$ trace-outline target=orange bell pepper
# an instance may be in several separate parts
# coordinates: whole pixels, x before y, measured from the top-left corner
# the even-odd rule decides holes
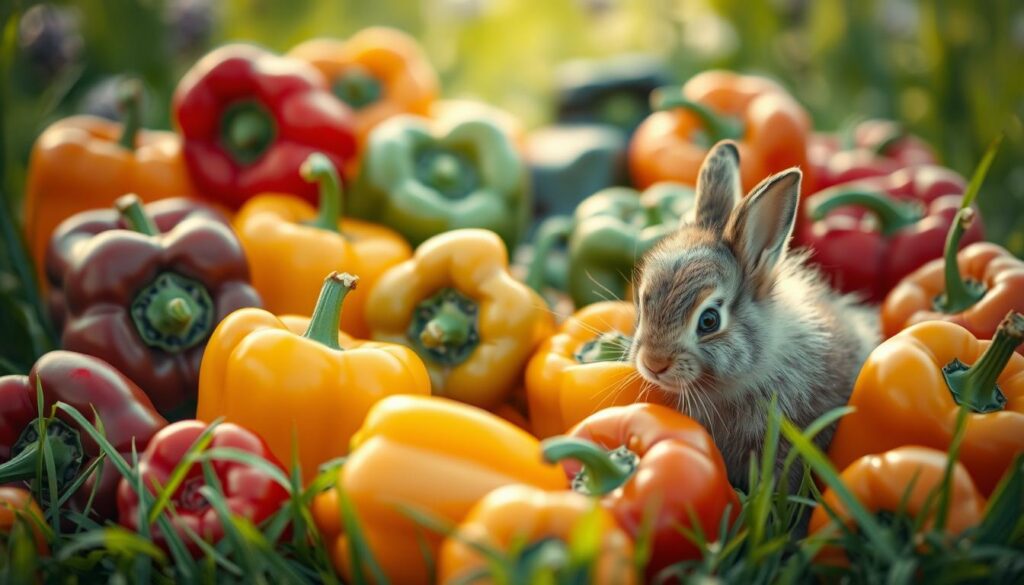
[[[881,308],[882,333],[889,337],[914,324],[930,320],[950,321],[964,327],[980,339],[991,339],[1007,311],[1024,312],[1024,262],[999,245],[982,242],[974,243],[957,252],[960,239],[973,220],[974,209],[961,209],[947,237],[944,258],[933,260],[910,274],[888,294]],[[1017,351],[1024,354],[1024,345]]]
[[[0,486],[0,533],[6,534],[11,532],[17,522],[24,522],[32,533],[36,544],[36,550],[41,554],[48,554],[49,548],[42,527],[46,526],[45,517],[29,491],[20,487]]]
[[[338,571],[349,577],[352,573],[349,539],[341,524],[339,494],[350,500],[360,528],[376,561],[391,582],[412,585],[431,582],[432,577],[424,553],[436,560],[444,536],[422,526],[407,513],[412,509],[449,523],[459,523],[479,500],[499,486],[522,483],[546,490],[566,490],[567,482],[561,468],[542,462],[539,442],[526,432],[486,411],[439,397],[394,396],[378,402],[368,414],[362,427],[352,439],[352,452],[338,473],[337,488],[318,495],[311,510]]]
[[[263,194],[247,201],[232,222],[249,260],[253,284],[259,292],[268,311],[275,314],[304,314],[315,304],[318,287],[324,275],[332,271],[346,271],[360,276],[360,286],[346,297],[346,311],[342,313],[341,330],[358,338],[366,338],[370,333],[364,317],[366,299],[383,272],[411,256],[412,249],[399,234],[386,227],[354,219],[341,219],[342,199],[338,174],[328,157],[315,153],[307,158],[300,170],[306,180],[320,182],[320,206],[318,211],[298,197],[281,194]]]
[[[29,248],[42,286],[46,287],[44,261],[48,243],[53,232],[63,220],[79,212],[96,208],[108,209],[113,201],[126,193],[135,193],[145,202],[177,196],[194,196],[196,192],[190,181],[182,155],[182,143],[173,132],[140,130],[139,101],[142,89],[138,83],[132,83],[123,88],[122,103],[126,119],[123,125],[93,116],[74,116],[57,121],[44,130],[34,144],[29,164],[24,209],[25,230]]]
[[[849,402],[856,410],[840,420],[828,454],[836,466],[841,470],[863,455],[882,452],[904,445],[919,445],[947,451],[955,431],[958,410],[963,403],[970,411],[959,457],[983,494],[989,495],[1017,454],[1024,452],[1024,357],[1015,353],[1014,348],[1024,340],[1024,315],[1011,312],[999,327],[992,341],[979,341],[966,328],[943,321],[930,321],[913,326],[884,342],[870,354],[857,380]]]
[[[631,539],[617,524],[611,512],[596,506],[592,499],[572,491],[546,492],[530,486],[510,485],[491,492],[476,504],[453,534],[444,541],[440,556],[438,582],[444,584],[462,582],[470,575],[487,575],[492,577],[473,579],[473,583],[507,582],[494,578],[492,566],[478,548],[483,547],[511,556],[512,570],[529,570],[523,566],[539,553],[537,546],[565,548],[575,538],[590,538],[579,533],[595,529],[600,535],[600,545],[589,567],[568,567],[570,575],[597,585],[629,585],[637,582],[637,572],[633,564],[633,548]],[[538,578],[536,573],[527,577]]]
[[[308,62],[322,72],[330,84],[334,94],[353,109],[357,134],[361,142],[378,123],[397,114],[408,113],[426,116],[439,92],[438,76],[423,51],[414,38],[399,30],[386,27],[370,27],[362,30],[345,41],[323,38],[313,39],[302,43],[291,50],[287,56]]]
[[[933,527],[938,509],[931,500],[943,481],[947,459],[946,452],[917,446],[904,446],[880,454],[863,456],[841,471],[840,480],[866,510],[871,513],[904,511],[910,518],[915,518],[928,507],[932,507],[921,527],[925,532]],[[978,491],[965,467],[958,462],[954,465],[950,488],[945,529],[949,534],[958,534],[980,523],[986,504],[985,499]],[[823,494],[823,506],[818,506],[813,512],[809,526],[809,534],[815,534],[834,522],[824,506],[830,508],[844,525],[853,528],[855,521],[833,489],[829,488]]]
[[[406,347],[391,344],[354,342],[338,332],[342,301],[358,280],[350,275],[332,273],[325,281],[305,334],[294,331],[302,323],[292,319],[283,320],[262,309],[244,309],[234,312],[221,322],[208,342],[200,370],[197,419],[209,422],[221,416],[261,435],[279,461],[290,462],[296,449],[304,480],[309,483],[318,473],[318,465],[347,453],[350,440],[372,405],[385,396],[402,393],[429,395],[429,377],[421,361]]]
[[[433,393],[486,408],[496,407],[514,388],[532,351],[554,329],[553,319],[544,302],[537,293],[509,275],[506,247],[495,233],[479,229],[459,229],[432,237],[417,248],[412,258],[388,270],[371,292],[366,307],[366,319],[376,340],[409,345],[415,349],[430,371]]]
[[[600,409],[643,401],[675,406],[678,398],[644,381],[628,358],[630,338],[634,332],[636,313],[632,303],[621,301],[607,301],[588,305],[562,324],[558,332],[540,346],[528,363],[525,384],[533,433],[542,438],[564,433],[574,425]]]
[[[629,150],[630,174],[639,189],[661,181],[673,181],[695,186],[700,167],[711,146],[723,139],[734,139],[739,150],[741,180],[744,192],[748,192],[767,176],[793,166],[799,166],[804,172],[803,186],[814,185],[807,162],[807,142],[811,127],[810,115],[788,92],[775,82],[767,78],[718,70],[700,72],[679,89],[664,88],[651,95],[656,110],[642,122],[631,139]]]

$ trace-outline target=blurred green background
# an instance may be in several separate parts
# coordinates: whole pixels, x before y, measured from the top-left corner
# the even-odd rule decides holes
[[[1007,136],[979,198],[990,238],[1024,256],[1024,3],[1019,0],[946,1],[874,0],[494,0],[80,0],[44,4],[22,0],[0,1],[0,185],[8,243],[19,216],[28,156],[35,137],[54,119],[81,111],[114,116],[116,76],[128,73],[140,76],[147,85],[146,121],[150,127],[168,127],[169,96],[182,73],[209,48],[228,40],[251,40],[282,52],[314,35],[345,37],[368,25],[392,25],[418,37],[441,75],[444,97],[477,97],[513,112],[530,128],[552,119],[556,67],[565,60],[640,52],[663,57],[680,83],[703,68],[722,67],[774,76],[811,110],[818,128],[831,131],[855,116],[895,118],[936,146],[945,164],[968,176],[989,142],[1002,132]],[[0,303],[32,304],[32,285],[18,282],[9,250],[0,250],[0,294]],[[32,326],[2,322],[0,328]],[[0,307],[0,316],[11,315],[10,307]]]

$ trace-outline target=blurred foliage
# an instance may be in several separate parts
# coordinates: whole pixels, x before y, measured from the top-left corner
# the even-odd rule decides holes
[[[937,146],[946,165],[968,174],[989,142],[1001,131],[1008,137],[979,201],[993,239],[1024,255],[1024,19],[1024,4],[1014,0],[769,0],[761,3],[742,0],[325,0],[74,0],[55,3],[65,12],[44,44],[34,44],[24,18],[20,34],[8,29],[3,42],[14,54],[4,85],[4,193],[11,212],[19,209],[30,145],[41,129],[58,117],[84,110],[102,112],[111,98],[109,77],[127,73],[139,74],[149,87],[147,119],[151,126],[168,127],[170,94],[183,71],[208,48],[229,40],[253,41],[283,52],[302,40],[319,35],[345,37],[366,25],[396,25],[419,38],[442,76],[445,96],[475,96],[512,111],[533,127],[551,118],[555,69],[564,60],[644,51],[665,56],[679,81],[706,67],[724,67],[770,75],[782,81],[813,113],[818,129],[834,129],[853,116],[895,117]],[[0,15],[28,14],[38,3],[22,0],[5,0]]]

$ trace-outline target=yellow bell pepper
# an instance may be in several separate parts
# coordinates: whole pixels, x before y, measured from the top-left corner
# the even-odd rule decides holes
[[[539,442],[526,432],[486,411],[439,397],[393,396],[378,402],[368,413],[364,424],[352,439],[352,453],[338,473],[337,488],[318,495],[311,506],[314,519],[325,540],[337,570],[345,576],[352,576],[349,538],[344,534],[339,509],[339,490],[351,502],[358,524],[377,563],[392,583],[410,585],[430,583],[432,577],[424,553],[437,560],[444,536],[419,524],[407,512],[412,509],[452,525],[461,522],[477,501],[496,488],[512,484],[524,484],[551,491],[568,489],[568,481],[560,466],[543,463]]]
[[[358,279],[350,275],[333,273],[326,279],[305,333],[297,333],[302,321],[281,319],[262,309],[244,309],[234,312],[221,322],[211,337],[201,363],[197,418],[209,422],[219,416],[252,430],[264,438],[277,459],[291,463],[294,444],[305,482],[313,480],[320,464],[347,453],[351,437],[362,424],[364,416],[379,399],[392,394],[429,394],[430,382],[425,367],[414,352],[403,346],[373,342],[359,343],[339,334],[338,325],[343,301]]]
[[[342,199],[337,171],[326,156],[316,152],[307,158],[300,171],[307,181],[319,183],[320,195],[319,211],[295,195],[263,194],[249,200],[235,217],[233,224],[249,260],[253,284],[260,294],[268,311],[275,314],[304,314],[315,304],[317,291],[324,275],[332,271],[344,271],[360,275],[360,288],[346,296],[346,308],[341,319],[341,330],[358,338],[365,338],[370,334],[364,316],[366,299],[383,272],[411,256],[412,249],[398,233],[386,227],[355,219],[341,219]]]
[[[368,298],[366,318],[375,340],[407,344],[417,351],[429,369],[433,393],[486,408],[494,408],[513,390],[534,347],[554,329],[553,317],[539,294],[509,275],[507,251],[501,239],[494,232],[478,229],[459,229],[432,237],[417,248],[412,258],[388,270],[380,279]]]

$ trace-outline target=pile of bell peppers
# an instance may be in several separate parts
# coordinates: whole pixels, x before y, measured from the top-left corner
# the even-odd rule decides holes
[[[744,192],[771,174],[798,165],[805,173],[794,238],[835,288],[876,306],[885,340],[865,362],[828,452],[846,490],[826,489],[809,522],[811,534],[854,524],[842,498],[851,493],[869,512],[923,511],[956,442],[945,530],[956,534],[979,524],[985,502],[1024,449],[1024,261],[985,239],[969,182],[940,163],[929,145],[892,120],[863,120],[836,134],[814,133],[809,114],[787,90],[770,78],[707,70],[676,86],[659,63],[630,60],[566,67],[559,84],[558,126],[527,133],[516,118],[487,104],[441,99],[439,77],[415,39],[397,30],[371,27],[345,39],[310,39],[282,55],[245,44],[228,44],[202,57],[182,76],[170,104],[174,131],[142,130],[141,84],[128,79],[120,90],[121,123],[75,115],[43,130],[31,155],[25,199],[25,234],[60,348],[41,356],[29,373],[0,377],[0,531],[29,530],[45,553],[44,515],[32,497],[75,488],[61,504],[69,511],[146,534],[165,551],[182,542],[198,558],[228,530],[210,494],[220,495],[231,512],[259,526],[278,516],[294,495],[281,476],[321,489],[307,506],[336,571],[346,579],[367,570],[362,545],[392,583],[452,582],[493,571],[534,576],[538,559],[568,556],[581,532],[596,533],[594,559],[558,567],[558,578],[597,583],[637,583],[704,554],[690,534],[715,544],[740,516],[740,499],[709,432],[678,410],[681,396],[643,382],[629,351],[638,318],[632,299],[632,278],[644,253],[692,219],[697,175],[708,149],[723,138],[736,141]],[[135,473],[130,481],[89,432],[96,428]],[[168,523],[154,520],[151,501],[170,483]],[[954,437],[956,413],[966,408],[972,421],[961,438]],[[448,532],[426,531],[417,517],[443,522]],[[842,563],[843,552],[826,547],[820,557]],[[342,519],[352,512],[360,534]]]

